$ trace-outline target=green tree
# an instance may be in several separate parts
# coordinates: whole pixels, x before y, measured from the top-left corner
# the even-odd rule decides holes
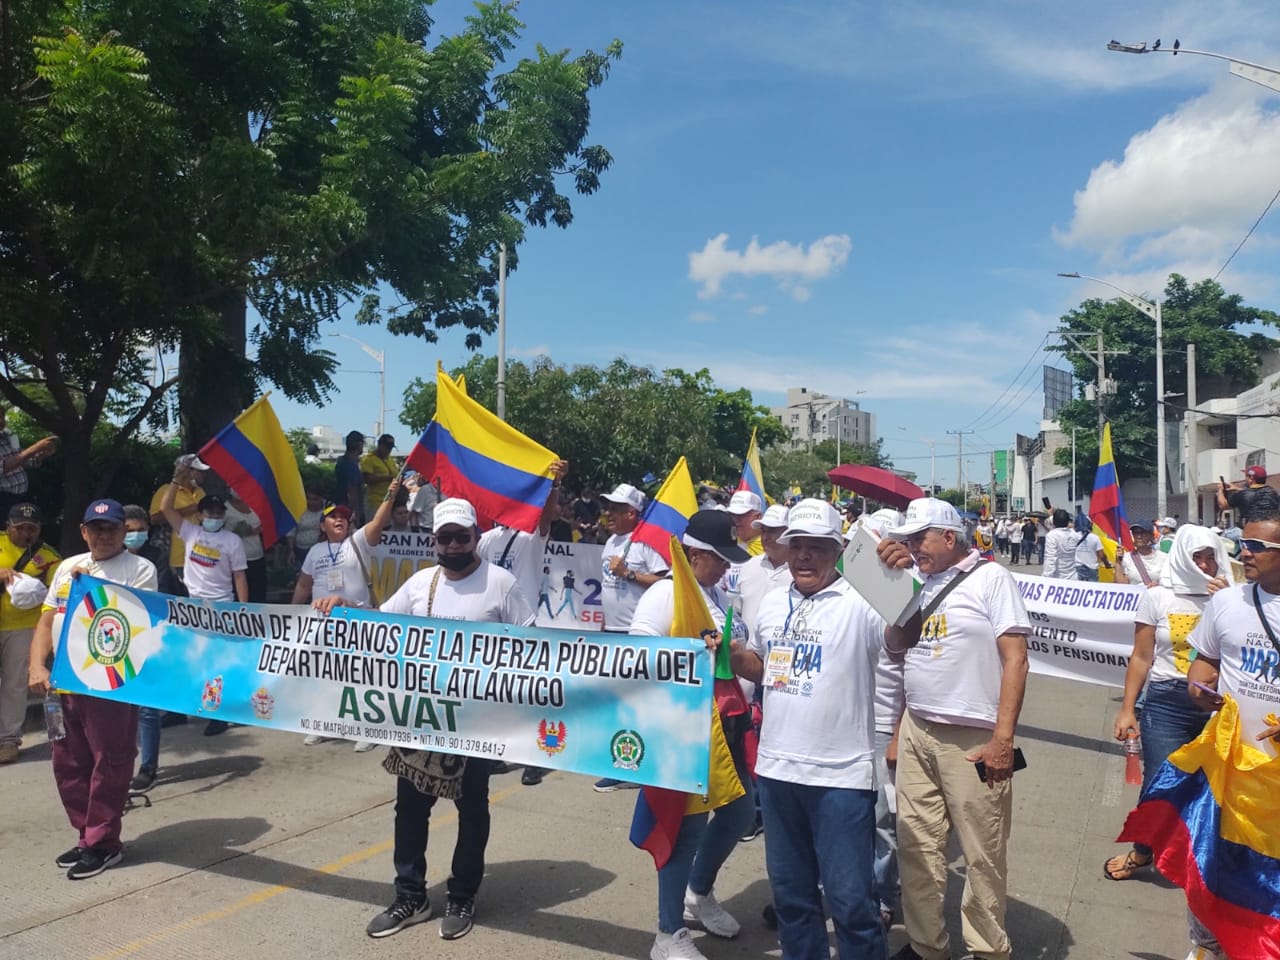
[[[509,360],[506,373],[507,420],[515,427],[572,462],[571,484],[603,488],[622,482],[638,483],[649,472],[661,479],[682,454],[687,457],[694,480],[736,484],[753,429],[758,430],[758,443],[763,446],[784,437],[784,429],[764,408],[754,405],[747,390],[726,391],[716,387],[706,369],[690,373],[677,369],[658,371],[617,359],[604,368],[588,365],[565,367],[543,357],[528,364]],[[490,410],[496,409],[497,358],[478,355],[451,373],[465,375],[468,394]],[[434,416],[436,397],[435,381],[416,380],[405,390],[402,421],[421,432]]]
[[[883,452],[883,439],[878,437],[874,445],[858,444],[841,444],[838,459],[835,440],[822,440],[810,448],[802,447],[790,448],[776,447],[761,454],[766,487],[772,494],[788,493],[795,487],[799,487],[805,496],[818,493],[825,495],[830,490],[831,482],[826,474],[838,464],[863,464],[888,468],[893,464]]]
[[[591,93],[604,82],[621,45],[575,56],[543,48],[509,66],[505,61],[523,31],[512,2],[480,2],[458,34],[435,38],[427,5],[419,0],[171,0],[158,4],[37,0],[0,6],[0,301],[7,307],[0,353],[0,395],[64,442],[64,508],[76,513],[91,494],[107,490],[130,436],[165,410],[176,384],[186,441],[201,444],[269,382],[293,399],[319,403],[329,390],[334,354],[316,347],[322,326],[353,301],[361,304],[359,319],[429,342],[443,329],[462,328],[472,348],[495,326],[496,251],[506,243],[514,261],[526,226],[567,226],[573,218],[568,193],[591,194],[612,161],[607,149],[587,142]],[[104,419],[115,425],[101,470],[87,471],[92,436]],[[181,350],[180,370],[157,379],[148,362],[154,349]],[[48,402],[38,402],[23,387],[46,386]]]
[[[1180,275],[1172,274],[1165,289],[1162,307],[1166,391],[1179,391],[1186,382],[1186,344],[1197,344],[1197,400],[1236,395],[1260,382],[1260,356],[1276,348],[1274,338],[1249,327],[1257,322],[1274,327],[1280,320],[1280,314],[1247,306],[1239,294],[1227,294],[1217,282],[1208,279],[1192,285]],[[1107,377],[1116,383],[1116,392],[1103,397],[1103,411],[1111,426],[1113,452],[1119,479],[1151,476],[1156,460],[1154,329],[1149,319],[1124,301],[1089,299],[1062,317],[1062,327],[1092,346],[1101,330],[1105,349],[1125,352],[1107,357]],[[1068,436],[1076,426],[1076,490],[1091,490],[1098,459],[1097,403],[1080,397],[1061,407],[1057,419]],[[1052,349],[1068,355],[1079,383],[1093,383],[1097,368],[1067,341]],[[1185,410],[1185,398],[1170,398],[1164,405],[1166,420],[1180,420]],[[1069,443],[1054,454],[1057,465],[1070,467],[1071,449]]]

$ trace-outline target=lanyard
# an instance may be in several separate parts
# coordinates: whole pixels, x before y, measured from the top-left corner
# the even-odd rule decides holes
[[[427,617],[431,616],[436,593],[442,573],[442,568],[437,567],[430,586],[428,598]]]
[[[345,545],[345,540],[339,547],[336,553],[333,550],[331,542],[325,540],[326,547],[331,564],[331,567],[337,567],[340,563]]]
[[[793,593],[789,590],[788,595],[789,610],[783,626],[783,640],[785,641],[790,638],[792,631],[792,620],[794,615],[799,614],[795,629],[802,632],[807,625],[807,616],[816,602],[816,595],[803,597],[798,607],[795,605]]]
[[[1280,640],[1278,640],[1274,631],[1263,611],[1260,595],[1260,589],[1256,581],[1253,585],[1253,596],[1255,608],[1258,618],[1262,625],[1269,640],[1278,653],[1280,653]]]

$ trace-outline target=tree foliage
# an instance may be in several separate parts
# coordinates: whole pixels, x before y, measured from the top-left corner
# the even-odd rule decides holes
[[[1259,383],[1261,355],[1276,348],[1276,339],[1249,327],[1259,323],[1274,326],[1280,321],[1280,315],[1246,305],[1239,294],[1227,294],[1217,282],[1207,279],[1193,285],[1180,275],[1172,274],[1165,288],[1162,309],[1166,393],[1185,391],[1187,343],[1196,344],[1197,400],[1234,395]],[[1103,410],[1111,426],[1113,451],[1120,480],[1151,476],[1156,462],[1155,391],[1155,340],[1152,320],[1121,300],[1090,299],[1063,316],[1061,326],[1094,347],[1097,331],[1102,330],[1105,349],[1126,351],[1106,358],[1107,378],[1115,381],[1117,392],[1104,397]],[[1057,417],[1067,435],[1076,428],[1077,490],[1091,490],[1098,457],[1097,404],[1081,396],[1062,407]],[[1067,341],[1053,348],[1069,357],[1078,383],[1093,383],[1097,368]],[[1165,399],[1165,419],[1180,420],[1186,408],[1184,396]],[[1070,467],[1070,444],[1055,453],[1056,464]]]
[[[716,387],[705,368],[692,373],[635,366],[620,358],[603,368],[590,365],[566,367],[543,357],[532,362],[508,361],[505,386],[507,420],[516,428],[572,462],[571,485],[605,489],[624,481],[638,485],[647,473],[660,479],[682,455],[687,457],[694,480],[736,484],[753,428],[762,446],[780,440],[786,432],[766,408],[754,405],[748,390],[726,391]],[[468,394],[490,410],[496,409],[497,358],[477,355],[452,374],[465,373]],[[419,432],[435,414],[436,382],[417,379],[406,388],[401,420]]]
[[[577,55],[538,47],[534,55],[505,64],[522,31],[514,2],[481,2],[457,35],[434,38],[427,4],[416,0],[172,0],[159,2],[37,0],[0,6],[0,297],[7,310],[0,348],[0,397],[24,409],[43,430],[59,434],[81,476],[63,477],[68,511],[110,484],[112,463],[90,481],[83,467],[96,426],[106,417],[116,424],[111,450],[114,463],[140,425],[163,414],[178,380],[187,442],[200,444],[268,383],[295,400],[320,402],[328,391],[335,357],[316,347],[322,326],[351,301],[362,302],[362,322],[384,320],[392,331],[431,342],[441,329],[462,328],[474,349],[495,324],[496,250],[505,243],[514,255],[527,226],[567,225],[573,220],[569,193],[593,193],[612,160],[606,148],[588,143],[591,92],[604,82],[621,45]],[[181,370],[156,382],[148,361],[154,348],[182,350]],[[47,403],[22,390],[31,383],[47,387]],[[390,293],[396,305],[383,310],[379,297]]]
[[[835,440],[824,440],[812,446],[789,449],[778,447],[763,452],[761,465],[764,473],[766,488],[771,494],[788,493],[798,486],[804,495],[826,496],[832,485],[827,476],[828,471],[841,464],[861,464],[891,468],[892,463],[882,450],[883,440],[878,438],[874,445],[854,444],[841,444],[838,458]]]

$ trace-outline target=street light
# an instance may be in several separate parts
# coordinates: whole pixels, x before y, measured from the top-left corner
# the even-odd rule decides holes
[[[1166,516],[1167,502],[1165,483],[1166,457],[1166,441],[1164,427],[1164,367],[1162,309],[1159,301],[1151,302],[1127,291],[1108,281],[1074,272],[1057,274],[1065,278],[1089,280],[1107,286],[1116,291],[1119,297],[1149,317],[1154,319],[1155,326],[1156,368],[1156,393],[1157,401],[1155,405],[1157,428],[1157,479],[1156,483],[1157,513],[1160,517]]]
[[[1160,53],[1201,55],[1226,61],[1230,64],[1229,71],[1235,75],[1273,90],[1280,92],[1280,72],[1270,68],[1229,56],[1213,52],[1182,48],[1177,39],[1171,48],[1161,48],[1158,41],[1151,48],[1144,42],[1133,44],[1127,44],[1112,40],[1107,45],[1107,49],[1114,52],[1137,54]]]
[[[930,464],[931,470],[930,489],[929,493],[930,497],[934,496],[936,490],[935,447],[936,440],[921,436],[920,441],[928,444],[930,448]]]
[[[385,388],[386,384],[385,367],[385,353],[373,347],[354,337],[342,333],[332,332],[329,336],[343,338],[356,344],[367,354],[379,363],[380,390],[379,409],[379,415],[377,423],[377,433],[380,437],[384,433],[385,425]]]

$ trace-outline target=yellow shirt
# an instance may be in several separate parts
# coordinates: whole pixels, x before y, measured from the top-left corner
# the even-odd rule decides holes
[[[174,507],[180,512],[191,506],[195,506],[205,495],[203,489],[197,486],[193,490],[180,486],[176,494]],[[176,531],[171,531],[170,538],[169,565],[181,569],[185,562],[185,543]],[[151,517],[161,514],[161,503],[170,484],[165,483],[155,492],[150,505]]]
[[[760,537],[757,536],[746,542],[739,541],[739,546],[745,550],[752,556],[759,556],[763,554],[764,550]]]
[[[39,604],[29,610],[20,610],[13,607],[10,601],[9,591],[5,590],[0,596],[0,630],[13,630],[33,628],[39,620],[41,609]],[[47,544],[42,544],[19,572],[35,577],[49,587],[61,558],[60,554]],[[14,544],[5,533],[0,532],[0,569],[12,569],[25,551]]]
[[[371,519],[373,514],[385,498],[390,483],[400,471],[393,457],[381,458],[374,451],[362,456],[359,462],[360,472],[365,475],[366,489],[367,519]]]

